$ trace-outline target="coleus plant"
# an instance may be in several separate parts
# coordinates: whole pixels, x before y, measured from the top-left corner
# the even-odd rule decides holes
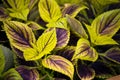
[[[0,79],[11,80],[39,80],[68,79],[75,80],[79,79],[84,80],[90,80],[98,78],[104,79],[116,75],[117,73],[114,68],[119,66],[120,62],[120,55],[119,42],[117,42],[112,38],[119,32],[120,24],[120,9],[116,9],[104,12],[105,8],[109,8],[110,4],[119,3],[119,0],[107,0],[106,2],[97,0],[98,2],[94,3],[94,1],[88,0],[83,1],[81,0],[77,2],[78,4],[73,0],[69,1],[69,0],[60,1],[56,0],[21,0],[21,2],[18,0],[3,0],[5,7],[1,7],[0,21],[2,21],[3,27],[1,23],[2,30],[5,31],[6,35],[9,40],[10,45],[9,49],[5,47],[1,44],[0,47],[0,57],[1,61],[0,63],[1,67],[0,72]],[[89,13],[90,9],[94,13],[92,14],[95,18],[89,18]],[[112,46],[104,51],[104,48],[100,49],[99,45],[100,46]],[[96,5],[100,3],[101,7]],[[71,4],[66,4],[66,2],[69,3]],[[64,79],[64,75],[66,75],[65,77]],[[60,4],[61,6],[57,5]],[[65,4],[65,6],[62,5]]]

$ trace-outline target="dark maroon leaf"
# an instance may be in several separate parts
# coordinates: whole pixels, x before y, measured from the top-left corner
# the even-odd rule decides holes
[[[95,71],[91,68],[86,65],[82,64],[78,64],[78,66],[76,68],[77,73],[80,79],[83,80],[92,80],[95,76]]]
[[[28,67],[24,66],[20,66],[16,68],[16,69],[22,77],[23,79],[24,80],[39,80],[39,74],[37,70],[35,69],[29,69]]]
[[[120,64],[120,49],[118,48],[113,48],[109,49],[106,53],[106,56],[105,57],[110,60],[112,61]]]
[[[71,60],[75,51],[75,47],[73,46],[68,46],[66,47],[61,50],[59,50],[57,55],[59,55],[69,60]]]
[[[97,77],[103,78],[107,78],[113,75],[114,73],[113,69],[112,68],[111,69],[109,65],[99,61],[100,62],[96,62],[92,64],[92,68],[95,70],[96,76]]]

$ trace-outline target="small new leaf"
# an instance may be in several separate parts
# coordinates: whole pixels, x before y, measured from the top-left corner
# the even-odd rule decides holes
[[[40,0],[39,5],[38,3],[39,11],[40,15],[42,19],[46,22],[54,22],[58,20],[61,16],[62,15],[60,9],[60,8],[56,1],[54,0]]]
[[[42,63],[44,67],[51,69],[66,75],[72,79],[70,80],[73,80],[74,71],[74,67],[72,63],[68,60],[60,56],[52,55],[51,55],[46,58],[42,60]]]
[[[98,54],[94,48],[90,46],[90,44],[88,40],[82,38],[78,40],[77,45],[74,56],[73,56],[72,60],[75,59],[79,59],[84,60],[93,61],[93,62],[97,60],[98,56]]]

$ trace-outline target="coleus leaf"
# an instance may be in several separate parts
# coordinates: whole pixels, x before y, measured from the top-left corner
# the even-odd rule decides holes
[[[87,26],[88,31],[89,31],[92,43],[96,44],[97,46],[99,44],[100,46],[100,43],[97,43],[100,42],[95,40],[99,37],[103,37],[104,36],[103,40],[104,39],[108,38],[106,37],[112,38],[119,29],[120,25],[119,27],[120,23],[120,9],[115,9],[117,10],[112,10],[104,13],[97,17],[93,22],[91,26]],[[110,43],[112,42],[108,43],[106,44],[112,44]],[[103,42],[102,44],[104,44]]]
[[[59,5],[63,5],[68,3],[75,4],[79,3],[81,0],[56,0]]]
[[[6,71],[12,67],[13,67],[13,63],[14,61],[13,56],[13,52],[9,49],[8,48],[1,45],[0,46],[0,67],[1,65],[0,70],[0,76],[1,74],[2,73]]]
[[[79,59],[84,60],[93,61],[93,62],[97,60],[98,56],[98,54],[94,48],[90,46],[90,45],[89,41],[83,38],[80,38],[77,43],[77,45],[74,56],[73,56],[72,60],[75,59]]]
[[[75,47],[73,46],[67,46],[61,50],[60,49],[57,53],[57,55],[59,55],[71,61],[71,60],[73,56],[75,51]]]
[[[37,70],[35,69],[30,69],[29,67],[25,66],[20,66],[16,68],[16,71],[20,74],[23,79],[24,80],[41,80],[39,78],[39,74]]]
[[[74,67],[72,63],[66,59],[60,56],[55,55],[52,55],[48,56],[48,57],[43,59],[42,62],[43,66],[45,67],[56,71],[66,75],[69,77],[70,77],[71,80],[73,79],[74,71]]]
[[[26,24],[33,30],[35,30],[44,29],[44,28],[35,22],[31,21]]]
[[[95,76],[95,71],[91,68],[84,64],[78,64],[76,68],[77,74],[81,80],[92,80]]]
[[[87,39],[88,37],[88,36],[85,31],[85,29],[84,29],[82,24],[77,20],[76,19],[69,16],[67,16],[67,20],[70,26],[70,29],[76,34],[80,37]]]
[[[57,41],[56,34],[56,30],[54,29],[52,30],[42,34],[38,39],[35,46],[33,47],[35,48],[26,48],[28,49],[24,50],[24,54],[23,52],[25,58],[27,61],[40,59],[42,57],[45,55],[50,53],[50,51],[51,51],[55,48]]]
[[[7,36],[10,41],[11,45],[20,50],[20,51],[24,51],[26,48],[30,48],[33,46],[30,44],[35,43],[36,39],[35,41],[35,37],[33,33],[31,28],[30,28],[26,25],[20,22],[14,21],[7,21],[5,22],[4,23],[4,28],[6,32]]]
[[[109,66],[110,65],[103,62],[99,61],[95,62],[90,66],[95,70],[96,76],[96,77],[103,78],[108,78],[113,75],[115,74],[114,70]]]
[[[60,28],[56,28],[57,40],[56,49],[62,48],[66,46],[68,44],[70,36],[70,31],[65,29]]]
[[[109,37],[103,36],[98,36],[95,42],[95,44],[100,45],[113,44],[118,44],[116,41]]]
[[[28,6],[30,0],[25,0],[27,1],[23,0],[19,1],[20,0],[6,0],[7,4],[9,4],[11,8],[9,8],[12,12],[14,10],[15,11],[19,11],[23,9],[26,9]],[[16,4],[17,4],[17,5],[16,6]]]
[[[67,22],[66,18],[61,18],[55,22],[51,22],[46,25],[47,27],[51,27],[62,28],[67,29]]]
[[[63,48],[68,44],[70,36],[70,31],[68,29],[60,28],[56,28],[56,32],[57,42],[55,49],[59,49]],[[45,31],[47,32],[53,30],[55,28],[49,28]]]
[[[23,20],[27,20],[27,17],[29,13],[29,9],[23,9],[25,10],[21,10],[21,12],[13,12],[9,13],[10,16],[14,18],[22,19]]]
[[[40,0],[39,5],[38,3],[39,11],[40,15],[42,19],[46,22],[54,22],[58,20],[61,16],[62,15],[60,9],[60,8],[56,1],[54,0]]]
[[[28,0],[28,1],[29,2],[28,7],[31,11],[35,5],[38,1],[39,0]]]
[[[110,60],[119,64],[120,64],[120,49],[118,48],[113,48],[109,49],[109,50],[105,52],[105,57]]]
[[[13,68],[11,69],[10,69],[6,72],[3,74],[3,79],[6,80],[24,80],[17,71]]]
[[[6,2],[12,7],[10,8],[6,8],[10,11],[9,14],[10,16],[14,18],[22,19],[23,20],[27,20],[27,16],[29,12],[29,10],[28,5],[30,0],[20,0],[22,1],[16,0],[7,0]],[[17,4],[17,5],[16,6],[16,4]]]
[[[65,6],[65,7],[62,12],[62,16],[64,16],[65,18],[66,14],[67,14],[71,16],[71,17],[75,17],[80,11],[85,9],[88,8],[84,5],[79,5],[81,6],[73,4],[71,5]]]
[[[5,9],[6,8],[0,7],[0,21],[1,21],[5,20],[9,18],[8,14],[4,13],[6,12]]]

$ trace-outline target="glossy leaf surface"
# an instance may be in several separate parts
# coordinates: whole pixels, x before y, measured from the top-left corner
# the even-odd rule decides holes
[[[90,44],[88,40],[81,38],[80,38],[77,43],[77,45],[75,53],[73,57],[73,59],[79,59],[84,60],[93,61],[93,62],[97,60],[98,56],[98,54],[94,48],[90,46]]]
[[[80,37],[87,39],[88,37],[88,36],[85,31],[85,29],[84,29],[82,24],[77,20],[76,19],[69,16],[67,16],[67,20],[70,26],[70,29],[76,34]]]
[[[55,55],[51,55],[47,57],[48,58],[43,59],[42,63],[44,67],[51,69],[66,75],[72,79],[73,79],[74,69],[73,64],[71,62],[64,58],[60,56]]]
[[[26,25],[20,22],[14,21],[8,21],[4,23],[5,30],[9,40],[11,44],[11,45],[20,50],[23,51],[27,48],[31,48],[31,46],[32,48],[31,43],[35,43],[36,39],[35,41],[35,37],[33,33],[31,28],[30,28]]]
[[[79,63],[76,69],[77,73],[77,74],[81,80],[92,80],[95,76],[95,71],[91,68],[86,65],[80,64]]]
[[[52,22],[56,21],[61,17],[61,13],[60,8],[56,1],[54,0],[40,0],[38,7],[39,7],[39,12],[42,19],[46,22]]]

